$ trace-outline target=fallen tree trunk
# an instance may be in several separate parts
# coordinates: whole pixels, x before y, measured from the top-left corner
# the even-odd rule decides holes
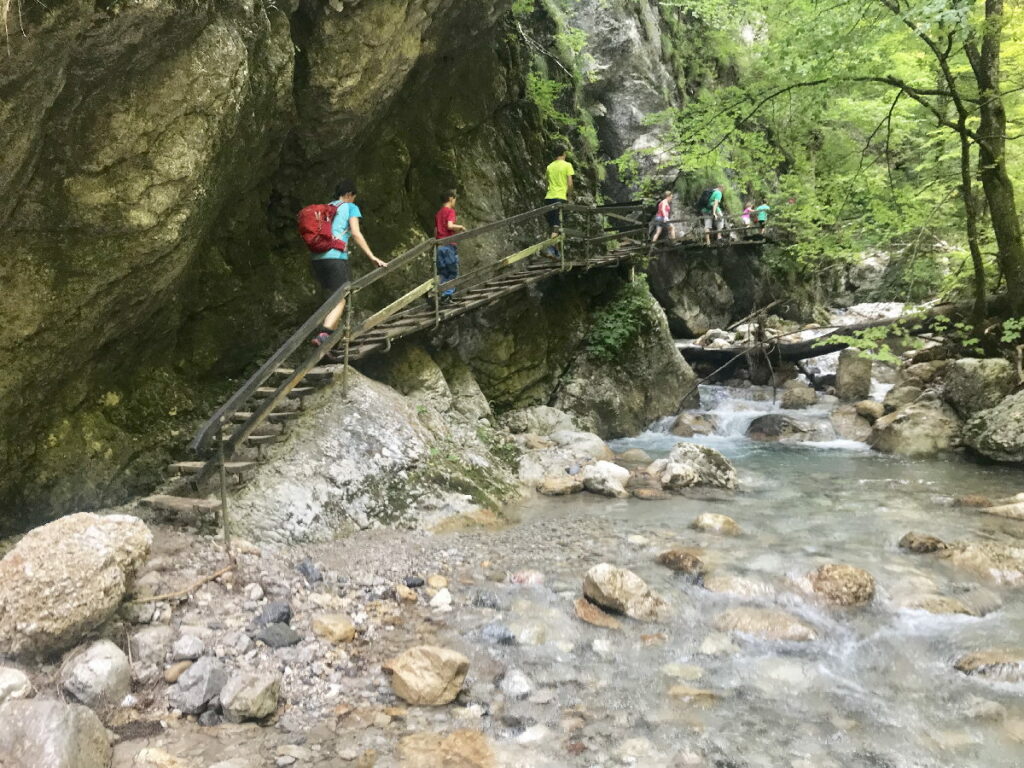
[[[929,332],[933,328],[935,319],[941,316],[955,321],[968,318],[972,309],[972,302],[962,302],[937,305],[917,314],[831,327],[835,329],[814,339],[784,343],[783,339],[796,333],[783,334],[766,339],[763,343],[777,359],[786,362],[796,362],[844,350],[850,344],[835,337],[850,335],[855,332],[900,323],[912,335]],[[706,363],[722,366],[741,355],[762,345],[756,342],[751,344],[717,349],[706,348],[695,345],[679,347],[682,354],[689,363]],[[989,312],[998,312],[1006,302],[1005,296],[993,297],[988,306]]]

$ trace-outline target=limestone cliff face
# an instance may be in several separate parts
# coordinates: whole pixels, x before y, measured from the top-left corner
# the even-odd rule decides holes
[[[508,14],[512,0],[224,0],[213,4],[185,0],[15,2],[7,18],[11,31],[0,71],[0,527],[21,527],[34,519],[115,502],[149,488],[198,420],[233,387],[227,377],[240,375],[317,304],[305,257],[293,230],[294,212],[309,202],[324,200],[340,177],[357,177],[367,239],[385,257],[427,235],[439,188],[458,185],[462,215],[470,223],[487,222],[534,206],[542,192],[537,181],[546,162],[542,116],[526,96],[526,76],[535,55]],[[660,103],[654,96],[671,86],[653,61],[653,0],[579,3],[579,24],[596,30],[592,37],[597,63],[613,61],[618,38],[596,33],[621,27],[601,24],[599,12],[626,21],[626,37],[640,45],[623,55],[615,77],[610,74],[590,78],[595,89],[592,107],[608,111],[603,137],[608,157],[638,141],[642,112]],[[578,181],[585,195],[595,192],[595,173],[582,167]],[[532,350],[561,360],[555,340],[547,350]],[[654,73],[642,88],[635,87],[641,72]],[[480,381],[486,382],[486,354],[481,353]]]

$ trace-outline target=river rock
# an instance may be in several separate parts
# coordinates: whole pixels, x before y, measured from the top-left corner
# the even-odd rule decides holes
[[[1017,586],[1024,583],[1024,548],[993,542],[955,542],[947,544],[941,555],[949,559],[953,566],[977,575],[992,583]]]
[[[171,651],[171,661],[194,661],[201,657],[205,651],[205,643],[200,636],[187,633],[174,642]]]
[[[910,552],[919,554],[932,553],[946,548],[946,544],[936,537],[925,534],[921,534],[914,532],[909,532],[900,539],[898,545],[899,547]]]
[[[911,383],[917,386],[921,386],[933,383],[944,374],[949,361],[943,359],[914,363],[907,366],[900,371],[900,382],[905,383]]]
[[[775,590],[773,586],[758,580],[725,571],[714,571],[703,576],[701,584],[705,589],[711,592],[747,598],[769,598],[774,596]]]
[[[1014,501],[1010,503],[999,504],[983,507],[982,510],[984,513],[1015,520],[1024,520],[1024,501]]]
[[[487,738],[481,732],[469,730],[457,730],[446,733],[414,733],[404,737],[400,740],[398,749],[401,760],[401,768],[496,768],[498,764],[493,750]]]
[[[742,530],[738,524],[731,518],[725,515],[716,513],[702,513],[692,522],[690,527],[700,531],[717,533],[732,536],[737,536],[742,534]]]
[[[1005,398],[992,408],[979,412],[970,419],[964,430],[964,442],[971,449],[985,457],[996,461],[1018,463],[1024,463],[1024,389]]]
[[[707,568],[702,559],[688,550],[678,548],[665,551],[658,555],[657,562],[675,571],[698,577],[706,573]]]
[[[854,349],[845,349],[840,352],[836,376],[836,395],[842,400],[852,402],[866,399],[870,395],[872,360]]]
[[[268,625],[252,636],[254,640],[260,641],[272,648],[282,648],[291,646],[296,644],[301,641],[301,636],[287,624],[279,623],[274,623]]]
[[[921,594],[919,595],[908,595],[896,601],[897,606],[902,609],[919,610],[938,615],[977,615],[970,607],[957,598],[938,594]]]
[[[969,419],[977,413],[994,407],[1010,394],[1018,383],[1016,372],[1012,364],[1008,360],[1001,358],[992,358],[984,359],[966,358],[952,361],[945,367],[945,380],[943,390],[943,397],[963,419]]]
[[[583,468],[581,475],[584,486],[590,492],[617,498],[628,498],[630,494],[625,489],[625,484],[629,479],[630,471],[609,461],[599,461]]]
[[[245,673],[234,673],[224,685],[219,695],[221,705],[225,719],[234,723],[252,720],[261,720],[273,714],[277,708],[281,681],[278,675]]]
[[[688,443],[679,443],[673,447],[668,459],[669,465],[675,464],[691,467],[697,476],[697,485],[728,489],[733,489],[737,487],[737,475],[734,467],[721,453],[710,447]]]
[[[767,442],[803,440],[813,433],[812,427],[792,417],[783,414],[771,413],[756,418],[751,422],[746,431],[746,436],[756,441]]]
[[[849,404],[844,404],[835,409],[829,416],[831,423],[838,436],[844,439],[860,442],[866,442],[870,437],[872,431],[871,422],[867,419],[859,415],[855,407]]]
[[[129,644],[132,659],[136,662],[143,662],[158,665],[162,665],[174,642],[175,634],[171,627],[164,625],[157,625],[143,628],[137,631],[130,637]]]
[[[863,604],[873,599],[875,591],[875,582],[873,577],[865,570],[844,564],[825,564],[808,574],[808,578],[815,594],[825,601],[834,605],[847,606]]]
[[[543,495],[552,496],[559,496],[575,494],[584,490],[584,483],[579,474],[575,475],[563,474],[545,477],[537,486],[537,491]]]
[[[883,401],[883,406],[886,413],[891,413],[911,404],[919,399],[922,395],[923,391],[920,387],[908,385],[900,385],[894,387],[887,392]]]
[[[499,685],[501,691],[508,699],[523,699],[530,695],[534,689],[534,685],[527,675],[522,670],[516,669],[510,669],[504,674]]]
[[[115,613],[137,570],[148,554],[153,539],[150,531],[140,519],[124,515],[101,516],[89,513],[78,513],[61,518],[29,532],[0,561],[0,655],[26,656],[51,654],[69,648]]]
[[[633,448],[625,451],[616,457],[617,462],[629,468],[634,468],[649,465],[652,460],[649,454],[641,449]]]
[[[676,417],[669,431],[674,435],[684,437],[692,437],[696,435],[707,435],[714,434],[717,428],[717,421],[715,417],[709,414],[697,412],[683,412]]]
[[[32,685],[27,675],[20,670],[12,667],[0,667],[0,705],[3,701],[25,698],[32,693]]]
[[[871,446],[880,452],[912,456],[929,456],[952,449],[959,441],[960,423],[954,412],[945,405],[928,401],[919,401],[877,420],[873,426],[870,441]]]
[[[666,500],[672,498],[671,494],[658,488],[644,487],[634,487],[629,489],[633,497],[641,500],[652,501]]]
[[[871,424],[885,414],[885,407],[883,404],[873,400],[866,399],[855,402],[853,406],[857,414],[865,419]]]
[[[601,563],[588,570],[583,583],[583,591],[585,596],[598,605],[615,613],[620,613],[635,619],[652,621],[661,619],[668,611],[668,606],[662,598],[651,590],[639,576],[631,571],[606,563]]]
[[[356,636],[356,628],[350,617],[344,614],[317,614],[312,621],[312,629],[314,633],[332,643],[342,643],[351,641]]]
[[[595,460],[612,461],[614,457],[614,453],[603,439],[594,433],[568,430],[558,430],[549,435],[550,439],[558,446],[568,449],[575,455],[585,456]]]
[[[511,433],[516,434],[530,433],[540,436],[548,436],[555,432],[576,432],[578,428],[572,416],[560,409],[544,405],[530,407],[512,410],[502,415],[500,421]]]
[[[458,652],[441,647],[424,645],[412,648],[385,663],[382,668],[391,674],[391,684],[395,694],[412,705],[421,706],[438,706],[450,703],[458,695],[469,669],[469,660]]]
[[[199,714],[213,698],[219,695],[227,680],[228,675],[223,663],[218,659],[205,655],[181,674],[176,684],[169,689],[167,697],[169,705],[185,714]]]
[[[192,768],[191,762],[174,756],[162,749],[154,747],[148,747],[139,751],[135,756],[132,762],[132,768]]]
[[[818,637],[815,630],[796,617],[781,610],[746,607],[729,609],[715,617],[713,624],[716,629],[725,632],[734,632],[761,637],[765,639],[802,642],[814,640]]]
[[[976,675],[1006,682],[1024,682],[1024,649],[1001,650],[980,651],[968,654],[957,659],[954,664],[955,669],[969,675]]]
[[[131,685],[131,669],[128,657],[110,640],[99,640],[85,650],[70,657],[63,665],[61,671],[61,687],[81,703],[95,709],[104,709],[117,705],[129,693]]]
[[[574,603],[575,615],[581,620],[592,625],[603,628],[616,630],[621,629],[622,626],[620,621],[607,613],[590,601],[585,598],[577,598]]]
[[[801,409],[813,406],[817,403],[817,395],[813,389],[805,384],[799,383],[792,386],[788,386],[784,389],[781,400],[781,407],[787,409]]]
[[[10,700],[0,705],[0,765],[12,768],[109,768],[112,752],[106,730],[96,715],[89,708],[76,704],[66,704],[54,699],[36,699]]]

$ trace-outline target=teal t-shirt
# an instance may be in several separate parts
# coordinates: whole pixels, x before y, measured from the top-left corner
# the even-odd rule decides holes
[[[715,202],[721,202],[723,195],[722,190],[714,189],[711,193],[706,206],[701,212],[707,214],[713,213],[713,207]]]
[[[348,245],[351,235],[350,218],[361,218],[361,211],[355,203],[343,203],[338,199],[330,204],[339,207],[332,224],[332,236],[343,241]],[[315,259],[348,259],[347,251],[332,249],[315,257]]]
[[[768,212],[770,210],[770,206],[766,204],[761,204],[754,209],[757,214],[757,218],[758,222],[767,222]]]

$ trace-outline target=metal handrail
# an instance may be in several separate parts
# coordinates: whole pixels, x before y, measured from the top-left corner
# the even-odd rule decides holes
[[[395,257],[388,264],[340,287],[272,354],[270,358],[233,393],[198,430],[189,445],[190,450],[198,455],[204,452],[221,429],[222,423],[242,407],[251,396],[272,377],[281,364],[305,343],[326,317],[340,302],[411,263],[437,246],[473,239],[501,228],[537,218],[557,208],[561,204],[551,204],[536,209],[481,226],[447,238],[426,240]],[[254,412],[252,418],[238,430],[230,442],[232,447],[257,425],[248,423],[257,420],[258,413]],[[283,398],[294,385],[288,378],[270,400],[276,402]],[[334,345],[329,341],[322,353],[326,352]],[[269,410],[261,407],[258,411]]]

